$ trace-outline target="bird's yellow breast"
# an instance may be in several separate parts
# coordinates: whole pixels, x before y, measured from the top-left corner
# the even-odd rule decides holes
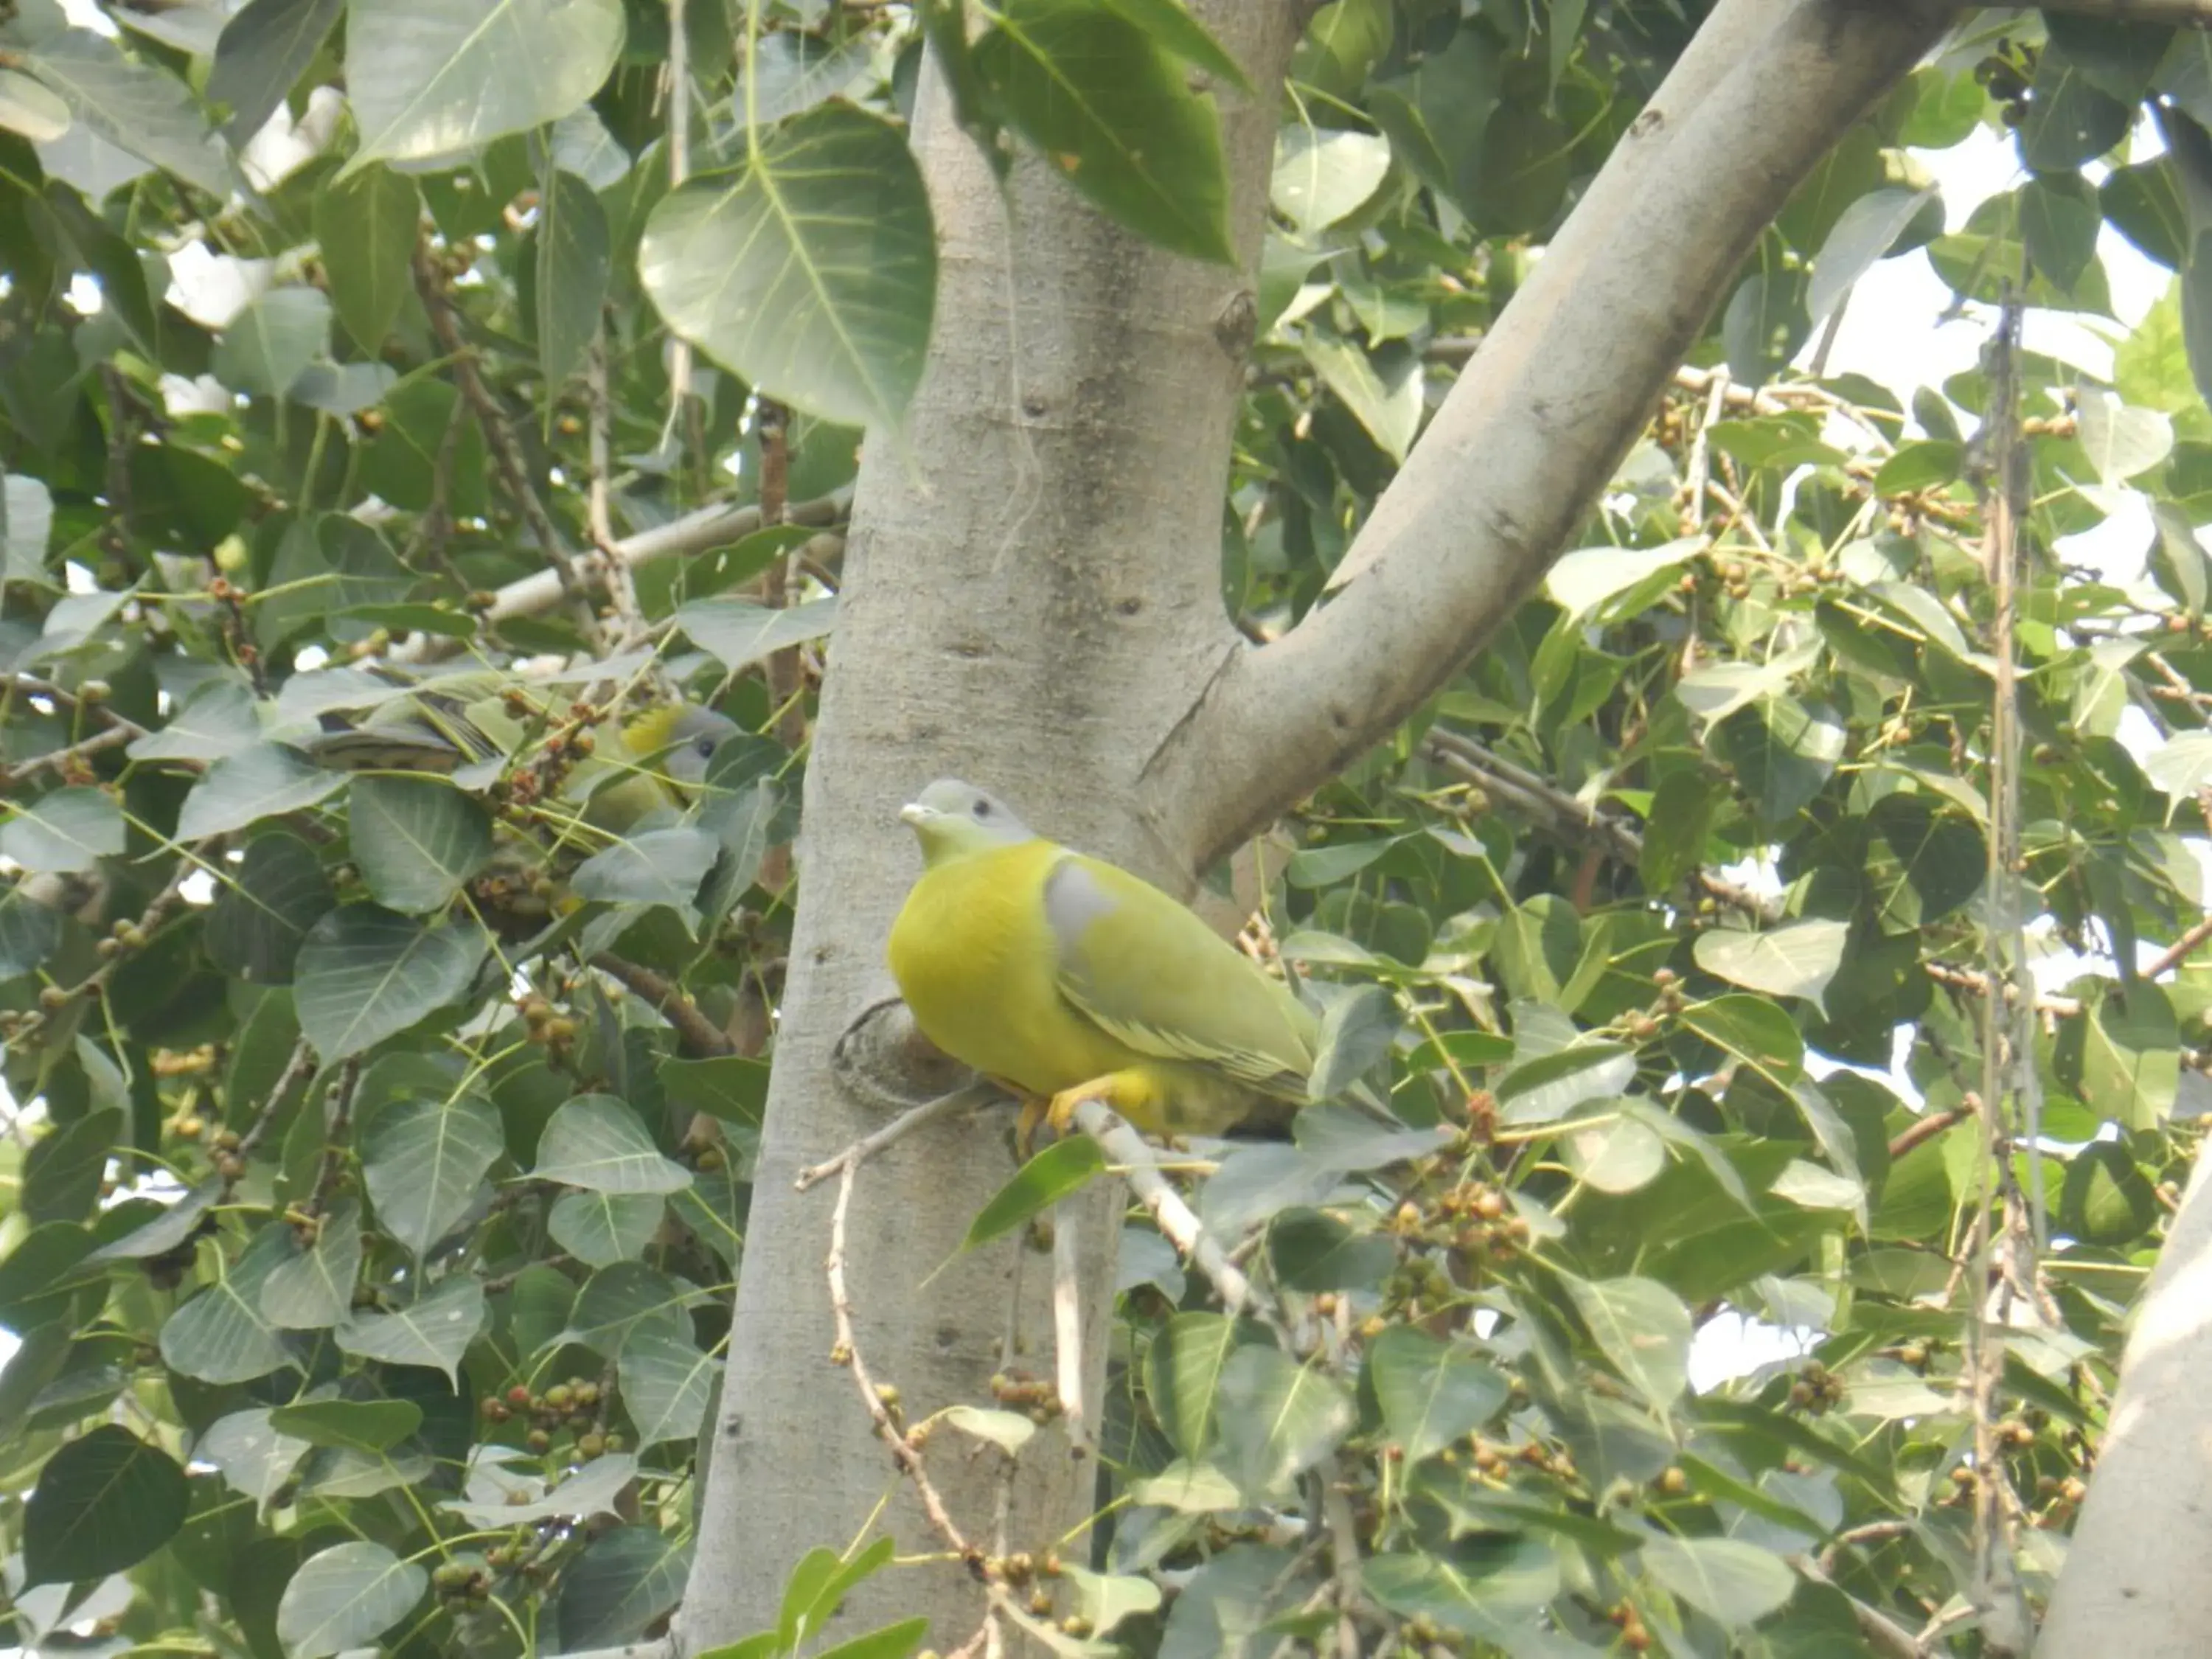
[[[1057,989],[1057,955],[1043,901],[1044,879],[1066,850],[1041,839],[948,860],[925,871],[911,890],[889,937],[889,964],[919,1028],[939,1049],[987,1076],[1040,1096],[1053,1094],[1144,1060],[1074,1011]]]

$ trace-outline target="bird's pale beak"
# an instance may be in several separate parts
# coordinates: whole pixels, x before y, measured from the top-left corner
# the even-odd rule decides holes
[[[915,801],[901,806],[898,816],[902,822],[911,826],[918,827],[925,822],[937,815],[933,810]]]

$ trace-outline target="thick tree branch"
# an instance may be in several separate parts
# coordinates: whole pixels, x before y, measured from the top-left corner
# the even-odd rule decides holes
[[[2118,21],[2164,24],[2199,28],[2212,27],[2212,0],[2045,0],[2039,9],[2109,19]],[[1963,0],[1955,8],[1961,12],[1981,9]]]
[[[1237,643],[1203,698],[1152,757],[1146,783],[1158,815],[1178,825],[1201,868],[1391,729],[1447,678],[1532,587],[1613,471],[1761,229],[1868,105],[1913,65],[1953,15],[1933,0],[1723,0],[1479,349],[1348,553],[1323,604],[1281,641],[1259,650]]]

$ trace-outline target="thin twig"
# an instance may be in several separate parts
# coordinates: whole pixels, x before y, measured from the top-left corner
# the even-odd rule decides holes
[[[612,417],[605,320],[603,316],[594,332],[586,356],[587,459],[586,526],[599,556],[598,566],[619,623],[620,645],[626,646],[642,637],[646,625],[629,567],[618,557],[611,514]]]
[[[965,1538],[927,1474],[921,1453],[891,1415],[886,1399],[869,1374],[857,1343],[844,1261],[847,1222],[858,1165],[848,1162],[842,1170],[831,1219],[830,1245],[824,1263],[836,1336],[831,1358],[850,1370],[877,1434],[890,1449],[895,1462],[913,1483],[926,1515],[939,1534],[980,1581],[989,1581],[983,1553]]]
[[[89,757],[135,740],[137,731],[126,724],[112,726],[90,737],[21,762],[10,768],[0,769],[0,788],[5,788],[48,769],[60,769],[65,775],[74,764]]]
[[[1888,1143],[1888,1157],[1893,1162],[1973,1114],[1965,1109],[1948,1109],[1926,1113],[1903,1130]]]
[[[2004,1348],[1990,1307],[1995,1241],[1988,1214],[1992,1202],[2002,1202],[2009,1224],[2021,1200],[2011,1171],[2008,1149],[2024,1139],[2029,1155],[2036,1239],[2045,1237],[2033,1088],[2022,1089],[2020,1026],[2030,1015],[2020,890],[2019,763],[2021,749],[2017,699],[2014,594],[2021,489],[2017,358],[2024,309],[2016,292],[2008,289],[1985,358],[1989,394],[1982,440],[1988,471],[1984,497],[1985,567],[1991,583],[1994,616],[1990,647],[1996,664],[1988,761],[1990,812],[1986,887],[1986,984],[2014,989],[2014,997],[1984,996],[1979,1112],[1981,1185],[1969,1282],[1966,1374],[1974,1446],[1972,1600],[1991,1626],[1990,1642],[1998,1652],[2021,1647],[2001,1636],[2020,1601],[2005,1501],[2008,1483],[1997,1425]],[[2017,1139],[2003,1112],[2008,1099],[2021,1105],[2026,1118]],[[1999,1302],[2008,1306],[2009,1273],[1996,1292]]]
[[[1878,1610],[1846,1594],[1855,1623],[1872,1650],[1887,1659],[1928,1659],[1929,1651],[1913,1635]],[[1814,1583],[1836,1589],[1827,1573],[1810,1558],[1802,1555],[1787,1557],[1788,1564]]]
[[[635,533],[613,544],[605,562],[631,569],[669,557],[691,556],[729,544],[761,528],[762,518],[757,504],[736,505],[724,502],[697,509],[668,523]],[[557,570],[549,569],[521,577],[496,589],[479,616],[488,629],[516,618],[538,615],[560,605],[564,597]],[[827,528],[843,524],[850,507],[853,490],[848,485],[830,495],[787,509],[787,522]],[[417,634],[386,654],[389,661],[404,665],[438,660],[458,653],[466,644],[443,634]],[[603,575],[598,555],[577,562],[580,574]]]
[[[252,1121],[241,1133],[234,1154],[242,1162],[251,1155],[274,1121],[277,1106],[295,1082],[306,1077],[313,1068],[314,1054],[304,1036],[298,1040],[282,1074],[268,1091]]]
[[[2167,950],[2141,970],[2141,978],[2154,980],[2176,969],[2202,944],[2212,937],[2212,915],[2208,915],[2184,933]]]
[[[914,1106],[884,1127],[852,1143],[830,1159],[801,1170],[794,1179],[794,1191],[805,1192],[834,1175],[844,1175],[907,1136],[942,1119],[1000,1097],[994,1086],[979,1082]]]
[[[1325,1474],[1322,1482],[1322,1506],[1329,1538],[1337,1614],[1337,1639],[1340,1659],[1359,1659],[1361,1645],[1354,1614],[1361,1601],[1362,1579],[1361,1559],[1355,1522],[1349,1497],[1341,1482]]]
[[[1252,1285],[1161,1172],[1152,1150],[1125,1120],[1099,1100],[1087,1098],[1078,1102],[1073,1116],[1079,1129],[1099,1143],[1109,1163],[1120,1167],[1133,1194],[1146,1208],[1164,1237],[1212,1284],[1231,1315],[1257,1308]]]
[[[428,245],[420,244],[412,260],[416,287],[442,351],[452,360],[461,393],[477,419],[504,489],[527,526],[549,568],[556,575],[585,644],[594,655],[605,655],[605,640],[592,600],[552,519],[530,481],[515,434],[479,368],[475,350],[464,338],[453,302]]]
[[[658,1011],[677,1032],[684,1052],[690,1058],[717,1058],[734,1055],[738,1051],[735,1042],[701,1012],[678,987],[658,973],[606,951],[592,956],[591,965],[611,975]]]
[[[125,732],[132,738],[147,735],[149,730],[117,712],[106,701],[88,698],[51,680],[27,675],[10,676],[0,690],[9,698],[19,693],[47,698],[58,705],[84,713],[101,722],[104,726]]]

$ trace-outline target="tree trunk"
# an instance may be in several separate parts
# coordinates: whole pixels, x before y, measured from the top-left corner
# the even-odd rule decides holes
[[[850,1374],[836,1364],[823,1262],[833,1190],[794,1194],[793,1178],[884,1121],[832,1082],[831,1047],[860,1012],[890,992],[883,940],[918,861],[896,809],[935,776],[959,775],[1005,794],[1040,831],[1170,881],[1184,861],[1170,825],[1141,831],[1127,806],[1138,771],[1234,643],[1219,589],[1222,493],[1251,308],[1243,277],[1148,246],[1112,227],[1042,167],[1019,166],[1003,194],[933,74],[926,75],[914,131],[940,235],[937,351],[908,421],[908,453],[872,434],[848,544],[841,613],[805,787],[799,902],[701,1539],[683,1622],[687,1647],[731,1640],[773,1623],[787,1572],[809,1547],[850,1544],[884,1500],[903,1553],[943,1551],[869,1423]],[[986,1115],[914,1135],[860,1171],[847,1256],[860,1352],[913,1421],[951,1403],[986,1401],[1011,1332],[1014,1365],[1047,1381],[1053,1376],[1048,1258],[1016,1243],[951,1260],[974,1214],[1012,1172],[1003,1115]],[[1096,1467],[1048,1431],[1025,1448],[1003,1529],[999,1454],[939,1435],[927,1455],[961,1528],[985,1550],[1049,1548],[1091,1512]],[[1266,96],[1218,92],[1245,265],[1255,258],[1294,8],[1224,1],[1198,9]],[[937,1569],[885,1573],[854,1598],[848,1623],[927,1613],[936,1644],[954,1646],[977,1625],[982,1601],[967,1574]],[[1118,1211],[1103,1191],[1082,1207],[1090,1400],[1097,1399]]]
[[[2035,1650],[2037,1659],[2187,1659],[2207,1651],[2204,1611],[2197,1590],[2212,1542],[2212,1398],[2204,1383],[2212,1374],[2212,1322],[2206,1319],[2208,1271],[2212,1271],[2212,1164],[2200,1155],[2136,1317],[2090,1491],[2075,1527]]]
[[[1222,493],[1251,300],[1235,276],[1158,252],[1108,227],[1041,166],[1018,166],[1005,198],[927,75],[914,135],[939,221],[941,285],[931,368],[908,418],[909,451],[872,436],[856,501],[842,615],[806,786],[800,902],[711,1474],[682,1628],[691,1650],[769,1626],[789,1567],[811,1547],[852,1543],[882,1503],[905,1550],[942,1551],[837,1366],[823,1265],[832,1194],[793,1194],[791,1179],[881,1122],[832,1082],[831,1047],[859,1013],[890,991],[881,943],[916,864],[895,808],[934,775],[958,775],[1005,793],[1037,828],[1188,892],[1198,871],[1389,730],[1447,678],[1557,556],[1762,228],[1868,104],[1909,70],[1951,14],[1934,0],[1723,0],[1478,353],[1348,554],[1329,599],[1279,645],[1254,651],[1228,628],[1218,589]],[[994,1370],[1051,1376],[1048,1263],[1009,1247],[949,1261],[973,1215],[1012,1169],[998,1123],[971,1120],[914,1137],[861,1171],[847,1261],[861,1351],[914,1419],[952,1402],[984,1401]],[[1050,1547],[1090,1514],[1094,1468],[1045,1433],[1022,1453],[1023,1479],[1002,1488],[995,1454],[932,1440],[929,1463],[958,1522],[983,1549]],[[1197,9],[1267,95],[1224,99],[1232,213],[1247,270],[1257,249],[1279,85],[1302,7],[1214,0]],[[966,1575],[942,1571],[884,1575],[855,1598],[851,1623],[924,1613],[939,1645],[963,1641],[982,1605]],[[1102,1194],[1085,1210],[1091,1400],[1097,1398],[1115,1210]]]

